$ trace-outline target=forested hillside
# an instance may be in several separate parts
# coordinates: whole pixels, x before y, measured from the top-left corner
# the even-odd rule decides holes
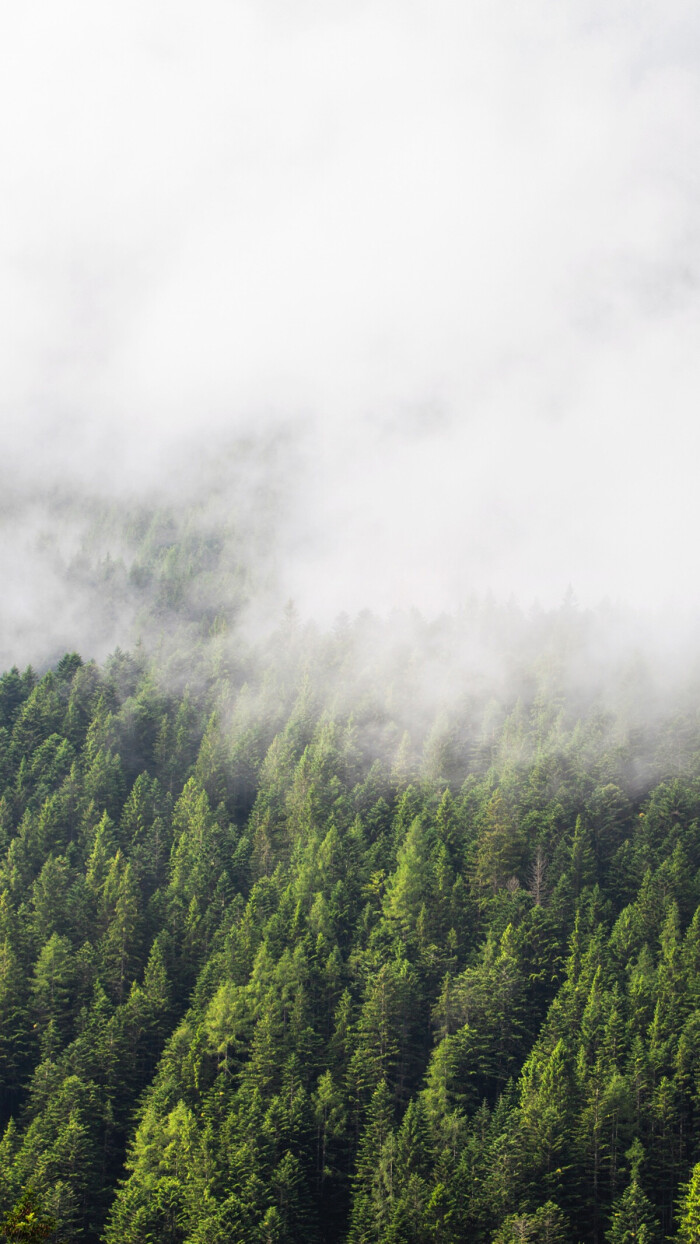
[[[507,609],[480,612],[481,654],[469,679],[457,621],[382,625],[366,615],[326,633],[301,625],[291,609],[276,629],[253,644],[206,615],[175,658],[119,649],[102,665],[69,653],[42,675],[12,668],[0,679],[0,1210],[7,1239],[103,1240],[107,1244],[228,1244],[232,1242],[443,1242],[697,1240],[700,1217],[700,1141],[700,722],[691,690],[683,704],[660,706],[642,665],[629,665],[586,689],[574,658],[586,624],[569,601],[560,611],[516,627]],[[485,650],[508,654],[499,667],[482,659]],[[184,564],[166,549],[161,564]]]
[[[0,5],[0,966],[0,1244],[700,1244],[700,574],[695,571],[700,514],[700,0],[373,0],[17,0]]]

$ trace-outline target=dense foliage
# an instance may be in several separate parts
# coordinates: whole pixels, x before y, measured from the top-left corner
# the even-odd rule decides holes
[[[115,653],[101,668],[70,653],[42,676],[12,669],[0,679],[0,1212],[5,1238],[176,1244],[284,1241],[482,1242],[700,1239],[700,1157],[700,722],[695,710],[644,719],[642,673],[621,676],[616,703],[574,691],[565,660],[581,622],[570,604],[548,623],[548,647],[503,678],[473,680],[448,691],[439,657],[452,623],[423,629],[420,655],[408,630],[390,647],[367,616],[325,635],[300,627],[291,612],[271,638],[246,647],[215,622],[174,673],[136,650]]]

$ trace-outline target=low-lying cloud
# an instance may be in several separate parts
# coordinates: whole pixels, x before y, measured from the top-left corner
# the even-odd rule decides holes
[[[686,2],[505,4],[249,2],[104,3],[28,1],[2,16],[0,102],[6,122],[0,142],[3,386],[0,400],[5,480],[34,494],[56,489],[125,498],[198,491],[190,447],[254,439],[289,447],[284,499],[272,534],[280,597],[294,596],[303,612],[329,618],[340,609],[455,608],[474,592],[556,602],[570,581],[586,604],[604,596],[692,611],[698,603],[693,551],[700,518],[698,419],[700,12]],[[15,624],[39,566],[27,552],[5,554],[3,617]],[[20,506],[4,525],[4,542],[29,550]]]

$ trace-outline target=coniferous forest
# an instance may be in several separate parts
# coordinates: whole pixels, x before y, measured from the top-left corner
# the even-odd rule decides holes
[[[514,1242],[695,1241],[700,1237],[700,718],[693,670],[683,671],[684,693],[664,698],[642,656],[626,653],[587,665],[602,624],[568,598],[558,610],[527,615],[482,601],[456,617],[374,619],[369,613],[318,629],[288,610],[257,636],[221,611],[204,585],[246,578],[224,562],[224,545],[187,534],[157,515],[140,529],[131,563],[98,560],[102,598],[131,584],[160,636],[98,661],[71,651],[41,670],[9,668],[0,679],[0,1211],[4,1238],[137,1244]]]

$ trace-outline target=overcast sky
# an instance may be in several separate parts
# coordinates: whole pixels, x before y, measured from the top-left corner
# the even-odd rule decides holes
[[[570,582],[586,604],[602,597],[698,605],[700,321],[700,7],[689,0],[364,0],[201,0],[197,1],[21,0],[0,15],[0,244],[3,462],[4,477],[42,485],[100,479],[105,488],[146,491],[166,478],[171,452],[191,438],[299,425],[305,429],[297,496],[284,538],[286,586],[305,610],[453,606],[472,591],[558,602]]]

